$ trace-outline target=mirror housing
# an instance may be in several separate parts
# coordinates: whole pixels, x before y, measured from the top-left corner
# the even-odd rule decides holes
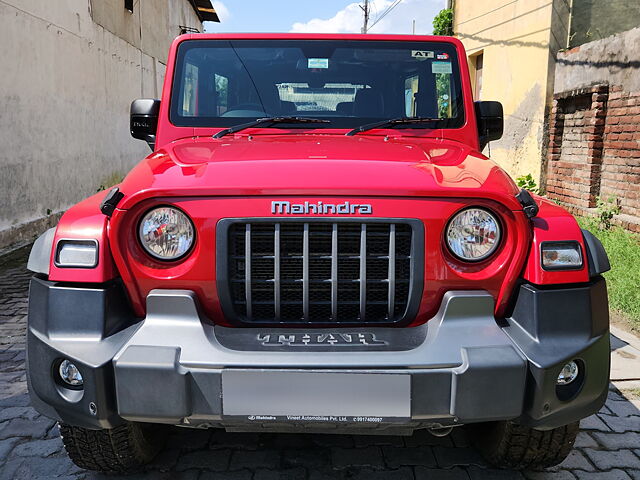
[[[501,102],[491,101],[475,101],[475,109],[477,125],[479,135],[480,151],[491,141],[501,139],[504,129],[503,108]]]
[[[132,137],[138,139],[146,141],[153,151],[155,147],[156,134],[160,105],[160,100],[154,99],[138,99],[131,102],[130,113],[130,132]]]

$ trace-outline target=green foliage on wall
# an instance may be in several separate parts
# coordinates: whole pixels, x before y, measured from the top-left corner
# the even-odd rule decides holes
[[[453,9],[442,9],[436,16],[433,21],[433,34],[436,35],[453,36]]]

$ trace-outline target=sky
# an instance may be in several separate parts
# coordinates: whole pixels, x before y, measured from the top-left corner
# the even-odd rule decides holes
[[[205,22],[205,31],[212,33],[237,32],[299,32],[322,33],[359,33],[363,22],[363,14],[358,2],[346,0],[214,0],[213,3],[222,23]],[[413,20],[416,21],[415,34],[432,34],[432,19],[445,6],[446,0],[402,0],[382,19],[377,24],[378,16],[398,0],[372,0],[371,18],[369,24],[371,28],[370,33],[382,33],[412,34]]]

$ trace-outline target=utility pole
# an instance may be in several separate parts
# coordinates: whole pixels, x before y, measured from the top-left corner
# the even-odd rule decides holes
[[[361,30],[361,33],[366,34],[368,31],[368,26],[370,10],[369,0],[365,0],[364,5],[360,5],[360,8],[363,10],[364,14],[364,21],[363,26]]]

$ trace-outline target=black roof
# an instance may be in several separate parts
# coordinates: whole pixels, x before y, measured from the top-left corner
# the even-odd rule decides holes
[[[197,15],[201,21],[221,22],[212,4],[211,0],[189,0],[193,7]]]

